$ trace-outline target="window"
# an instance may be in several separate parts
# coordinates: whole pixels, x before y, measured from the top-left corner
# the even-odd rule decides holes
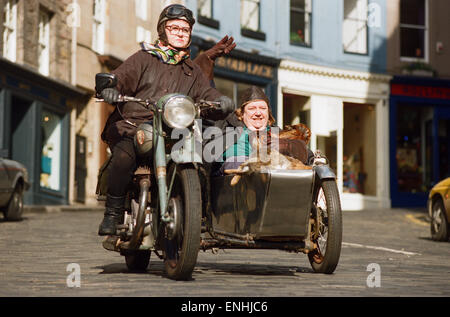
[[[312,0],[290,0],[290,43],[310,47],[311,45],[311,30],[312,22],[311,24],[312,14]]]
[[[219,21],[213,19],[213,0],[197,0],[197,10],[198,22],[201,24],[214,28],[219,29],[220,24]]]
[[[62,118],[56,114],[43,109],[42,114],[41,128],[42,136],[40,184],[41,187],[57,191],[61,190],[60,178],[61,168],[61,152],[62,130]]]
[[[137,26],[136,33],[136,40],[138,43],[145,42],[150,43],[151,41],[151,32],[140,26]]]
[[[241,29],[251,30],[257,32],[260,28],[260,0],[241,0]]]
[[[50,50],[50,18],[49,13],[43,10],[40,10],[39,15],[39,24],[38,29],[39,27],[38,51],[38,58],[39,72],[44,75],[49,76]]]
[[[244,83],[233,81],[235,80],[230,80],[223,78],[215,78],[214,80],[216,87],[216,89],[223,93],[225,95],[232,99],[237,107],[241,106],[240,105],[240,100],[244,91],[252,86],[251,84]],[[259,87],[262,89],[265,91],[265,87]]]
[[[94,19],[93,30],[93,41],[92,46],[93,50],[100,54],[104,53],[105,29],[105,17],[106,5],[105,0],[94,0],[93,15]]]
[[[17,0],[8,0],[5,4],[4,8],[4,12],[3,27],[4,28],[3,35],[3,57],[8,59],[14,62],[16,61],[16,40],[17,18]]]
[[[427,41],[427,33],[426,0],[401,0],[400,9],[400,47],[401,57],[420,59],[427,59],[426,45]]]
[[[343,44],[344,52],[348,53],[367,54],[368,49],[367,44],[367,9],[368,11],[367,0],[344,0],[344,10],[343,33]]]
[[[212,0],[197,0],[198,16],[201,16],[207,18],[212,19]]]
[[[136,16],[142,20],[147,21],[147,0],[135,0]]]
[[[256,39],[266,41],[266,35],[260,29],[260,0],[241,0],[241,34],[244,36]]]

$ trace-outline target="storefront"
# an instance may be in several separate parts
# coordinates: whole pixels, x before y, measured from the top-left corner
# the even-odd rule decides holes
[[[368,208],[384,208],[390,206],[389,189],[388,125],[389,109],[388,101],[390,76],[311,65],[283,59],[279,69],[279,93],[278,121],[280,125],[303,123],[310,127],[312,134],[310,145],[311,151],[319,150],[328,158],[330,165],[336,173],[343,209],[348,210],[358,210]]]
[[[269,98],[274,116],[277,114],[277,89],[278,83],[277,79],[278,67],[281,60],[261,55],[249,53],[235,49],[228,55],[217,59],[215,64],[214,73],[214,82],[217,89],[224,94],[233,99],[237,107],[243,91],[252,85],[260,86]],[[206,41],[198,37],[193,36],[191,51],[193,56],[197,56],[199,52],[205,51],[215,44],[212,42]]]
[[[83,96],[82,92],[72,86],[50,79],[22,66],[0,59],[0,149],[2,156],[21,162],[27,167],[30,179],[31,187],[25,195],[24,203],[29,205],[50,204],[68,204],[69,173],[70,125],[70,111],[77,99]]]
[[[428,193],[432,186],[442,179],[450,176],[450,123],[450,80],[443,80],[428,78],[419,78],[398,76],[393,78],[391,83],[390,110],[390,135],[391,197],[393,207],[425,207]]]

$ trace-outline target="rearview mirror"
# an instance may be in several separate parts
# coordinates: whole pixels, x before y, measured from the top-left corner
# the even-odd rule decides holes
[[[96,84],[95,89],[98,95],[103,90],[106,88],[114,88],[117,84],[117,79],[116,75],[107,73],[98,73],[95,78],[95,82]]]

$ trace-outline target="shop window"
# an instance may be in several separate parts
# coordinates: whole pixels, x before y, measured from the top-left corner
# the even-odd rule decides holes
[[[39,72],[47,77],[49,75],[50,55],[50,14],[44,10],[40,10],[39,15],[39,23],[38,27],[39,31],[38,36],[39,36],[38,43],[38,58]]]
[[[92,47],[94,51],[100,54],[104,54],[105,38],[105,24],[106,4],[105,0],[94,0],[93,7],[93,19],[94,21],[93,26]]]
[[[147,0],[135,0],[136,17],[144,21],[147,21],[148,18],[147,13],[148,12],[147,5],[148,5]]]
[[[310,97],[290,94],[283,94],[283,125],[293,125],[301,123],[309,127],[311,123],[310,120],[310,112],[311,106],[310,101]]]
[[[261,6],[260,0],[241,0],[241,34],[244,36],[261,40],[265,40],[266,38],[265,33],[261,32],[260,27],[260,4]]]
[[[10,60],[14,62],[16,61],[16,53],[17,31],[17,0],[7,0],[3,8],[3,57]]]
[[[41,158],[40,185],[43,188],[49,189],[57,191],[61,190],[60,176],[61,168],[61,158],[62,124],[62,119],[59,115],[43,109],[41,120],[41,134],[42,139]]]
[[[296,45],[300,45],[310,47],[311,45],[312,7],[312,0],[290,0],[290,43]]]
[[[213,5],[214,1],[212,0],[197,0],[197,10],[198,22],[201,24],[207,25],[207,26],[218,29],[220,25],[219,21],[215,20],[213,17]]]
[[[217,90],[219,91],[233,100],[237,108],[238,106],[239,108],[242,94],[245,90],[252,86],[251,84],[241,83],[226,79],[222,78],[215,78],[214,80]],[[264,90],[265,90],[264,87],[259,87]]]
[[[327,159],[332,170],[336,173],[337,171],[337,132],[332,130],[329,136],[317,136],[317,148],[322,154],[326,156]]]
[[[404,58],[422,59],[426,60],[427,56],[427,46],[426,48],[428,34],[427,23],[427,0],[401,0],[400,7],[400,49],[401,57]]]
[[[416,193],[419,192],[426,192],[432,187],[433,173],[433,139],[432,135],[433,109],[430,107],[415,107],[405,104],[399,104],[397,112],[396,151],[397,170],[398,178],[398,188],[400,192]]]
[[[344,52],[348,53],[367,54],[367,33],[368,35],[367,26],[367,0],[344,0],[344,10],[343,33],[343,44]]]
[[[360,193],[366,195],[376,196],[376,174],[377,170],[376,157],[376,119],[375,106],[364,104],[344,103],[344,120],[343,143],[343,191],[350,193]]]

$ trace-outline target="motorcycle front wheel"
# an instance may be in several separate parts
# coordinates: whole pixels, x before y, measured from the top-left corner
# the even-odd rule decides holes
[[[315,272],[329,274],[333,273],[339,261],[342,241],[342,216],[339,193],[335,180],[321,180],[320,186],[315,190],[313,203],[315,209],[313,217],[314,221],[311,228],[312,234],[319,233],[312,237],[312,241],[316,244],[317,248],[307,254],[312,267]]]
[[[177,217],[177,229],[169,229],[177,231],[167,236],[171,237],[165,239],[164,254],[165,252],[165,269],[169,278],[176,280],[186,280],[190,279],[196,264],[200,245],[202,200],[201,199],[201,188],[197,170],[192,167],[183,167],[177,166],[173,185],[170,198],[172,202],[169,206],[169,212],[173,216]],[[173,165],[168,177],[169,181],[174,171]]]

